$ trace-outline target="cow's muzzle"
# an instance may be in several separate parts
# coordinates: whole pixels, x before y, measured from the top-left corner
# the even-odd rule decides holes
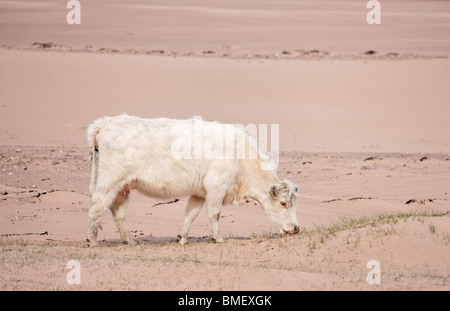
[[[285,234],[290,235],[296,234],[299,233],[300,229],[299,230],[299,226],[295,225],[293,228],[294,229],[288,230],[283,230]]]

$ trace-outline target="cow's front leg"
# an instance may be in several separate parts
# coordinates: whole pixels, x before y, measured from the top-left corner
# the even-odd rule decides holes
[[[230,182],[234,180],[235,176],[235,171],[233,168],[232,162],[228,161],[218,160],[219,161],[214,161],[210,164],[208,173],[203,180],[203,186],[206,191],[205,202],[210,222],[211,236],[214,242],[222,243],[223,239],[220,234],[219,229],[219,222],[222,205]]]
[[[220,215],[221,211],[222,201],[221,199],[218,203],[215,199],[213,202],[208,202],[208,199],[206,203],[207,205],[207,210],[210,221],[211,236],[213,241],[217,243],[221,243],[224,241],[221,235],[220,236],[219,223]]]
[[[221,243],[224,242],[224,241],[220,233],[219,227],[220,211],[220,207],[219,209],[212,212],[207,211],[210,219],[211,235],[213,241],[217,243]]]
[[[187,241],[187,236],[189,232],[192,223],[195,219],[199,213],[204,203],[204,199],[200,197],[194,195],[189,197],[189,199],[185,209],[185,217],[181,228],[177,237],[180,244],[185,244]]]

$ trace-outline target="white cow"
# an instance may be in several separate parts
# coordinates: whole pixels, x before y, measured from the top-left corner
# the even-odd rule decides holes
[[[133,188],[148,196],[159,198],[175,198],[190,195],[185,211],[185,217],[177,239],[182,244],[186,243],[191,224],[197,216],[203,205],[207,208],[213,242],[222,242],[218,222],[223,204],[241,204],[245,202],[252,201],[260,205],[273,225],[283,234],[297,233],[299,229],[296,213],[297,187],[290,181],[278,179],[273,165],[268,156],[256,150],[254,140],[239,127],[215,122],[198,121],[194,118],[186,120],[178,120],[162,118],[152,119],[144,119],[123,114],[118,116],[101,118],[93,122],[86,131],[92,156],[92,170],[90,186],[90,203],[87,239],[91,247],[97,245],[97,233],[102,215],[106,209],[110,209],[119,231],[122,241],[126,244],[134,244],[126,225],[128,197]]]

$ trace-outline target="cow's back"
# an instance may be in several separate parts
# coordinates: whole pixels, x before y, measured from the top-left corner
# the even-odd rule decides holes
[[[215,173],[215,169],[220,174],[221,161],[226,161],[226,167],[235,166],[235,171],[240,163],[233,159],[218,159],[206,156],[202,153],[195,153],[199,149],[203,150],[203,145],[215,137],[209,136],[204,138],[200,127],[219,130],[222,124],[191,119],[185,120],[179,120],[163,118],[149,119],[144,119],[123,114],[115,117],[106,117],[94,122],[98,128],[96,139],[100,159],[107,159],[101,165],[104,169],[113,168],[115,175],[120,176],[128,184],[133,185],[145,194],[155,197],[173,197],[193,194],[204,195],[205,191],[203,184],[204,177]],[[180,148],[186,151],[180,153]],[[217,165],[210,165],[214,161]]]

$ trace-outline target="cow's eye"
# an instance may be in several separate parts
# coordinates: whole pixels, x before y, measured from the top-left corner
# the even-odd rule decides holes
[[[286,208],[287,205],[286,202],[280,202],[281,206],[285,208]]]

